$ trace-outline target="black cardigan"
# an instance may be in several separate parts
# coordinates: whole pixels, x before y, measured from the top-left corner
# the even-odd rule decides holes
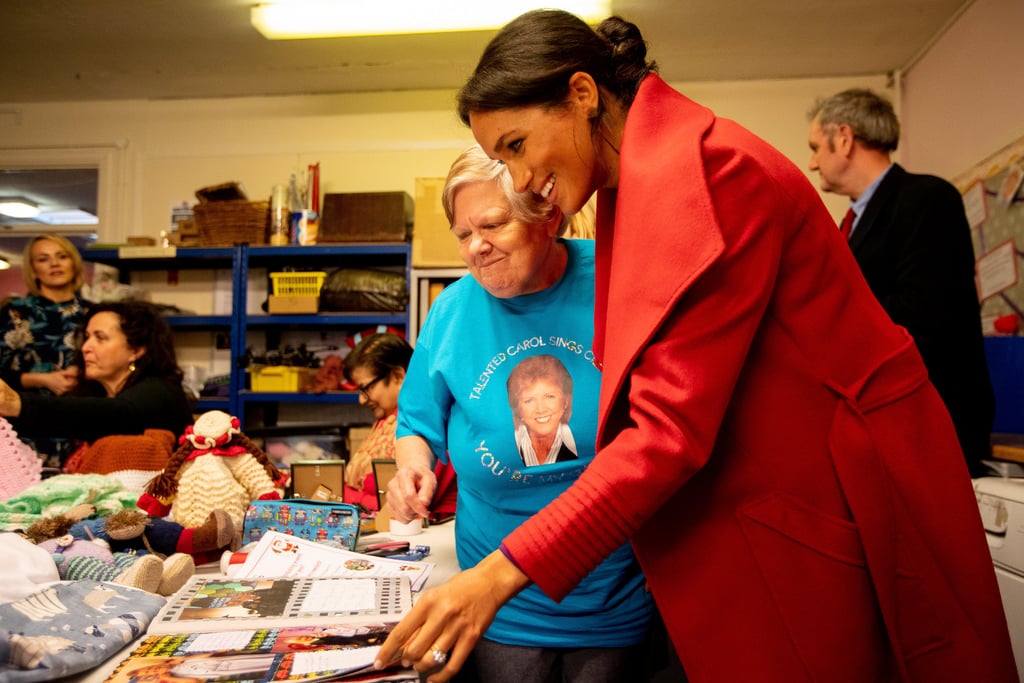
[[[91,442],[101,437],[116,434],[141,434],[147,429],[167,429],[179,437],[184,431],[185,427],[192,423],[192,403],[180,384],[149,376],[113,397],[52,396],[22,393],[22,410],[19,418],[11,418],[12,424],[20,436],[28,438],[73,438]]]

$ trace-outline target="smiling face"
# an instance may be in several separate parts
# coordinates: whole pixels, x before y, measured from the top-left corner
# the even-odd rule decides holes
[[[130,347],[122,330],[118,315],[110,311],[101,311],[93,316],[88,323],[81,349],[85,368],[85,378],[99,382],[106,389],[108,396],[116,395],[131,372],[129,365],[144,353],[146,349],[134,349]]]
[[[556,211],[552,218],[540,223],[528,223],[513,216],[508,200],[496,181],[467,183],[456,190],[453,203],[452,233],[459,241],[460,256],[474,278],[492,295],[499,298],[507,298],[540,291],[553,285],[564,271],[567,260],[567,249],[555,239],[561,218]]]
[[[75,276],[75,264],[70,254],[59,244],[49,239],[41,239],[32,244],[31,255],[31,265],[41,293],[48,298],[55,300],[60,300],[73,294],[73,284]]]
[[[359,402],[372,410],[376,419],[382,419],[396,410],[398,405],[398,398],[404,377],[404,372],[399,369],[393,370],[390,375],[379,378],[373,373],[373,368],[366,366],[357,366],[351,370],[351,379],[357,386],[366,388],[365,392],[360,391]]]
[[[528,386],[523,388],[518,397],[517,410],[519,417],[533,435],[538,436],[548,436],[554,434],[562,421],[567,405],[566,397],[560,384],[548,378],[539,378]]]
[[[617,186],[618,158],[608,152],[615,149],[609,143],[607,130],[603,128],[601,135],[595,135],[594,126],[601,102],[596,84],[587,74],[577,73],[571,77],[568,98],[558,107],[534,106],[469,113],[470,125],[475,139],[489,156],[502,161],[508,166],[516,191],[530,191],[557,206],[567,215],[577,213],[598,188]]]

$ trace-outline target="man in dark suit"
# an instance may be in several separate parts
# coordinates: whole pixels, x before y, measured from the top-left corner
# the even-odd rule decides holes
[[[818,102],[810,113],[811,170],[820,172],[822,190],[851,197],[851,206],[841,228],[870,287],[893,321],[905,327],[915,340],[933,382],[951,415],[972,476],[983,476],[987,468],[979,461],[990,456],[990,436],[996,407],[985,356],[975,280],[975,258],[962,198],[954,186],[935,176],[911,174],[889,160],[899,141],[899,122],[889,101],[866,89],[850,89]]]

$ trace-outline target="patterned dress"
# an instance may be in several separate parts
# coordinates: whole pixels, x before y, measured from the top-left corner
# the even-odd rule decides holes
[[[43,296],[31,294],[10,301],[0,311],[0,378],[19,392],[28,391],[45,394],[51,394],[47,389],[23,389],[20,375],[31,372],[46,373],[65,368],[73,364],[77,353],[76,333],[85,315],[89,302],[76,293],[71,300],[59,304]],[[37,440],[32,445],[41,453],[51,457],[47,465],[58,466],[60,461],[69,454],[72,444],[65,440]]]

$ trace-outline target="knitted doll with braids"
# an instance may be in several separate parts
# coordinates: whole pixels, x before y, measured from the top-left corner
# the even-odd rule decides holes
[[[200,416],[194,425],[187,427],[179,442],[179,446],[160,475],[151,480],[138,502],[138,507],[159,518],[169,513],[172,519],[186,528],[201,526],[215,509],[228,512],[238,531],[243,528],[245,510],[253,500],[281,498],[274,485],[284,482],[284,477],[262,450],[240,431],[238,419],[220,411],[209,411]]]

